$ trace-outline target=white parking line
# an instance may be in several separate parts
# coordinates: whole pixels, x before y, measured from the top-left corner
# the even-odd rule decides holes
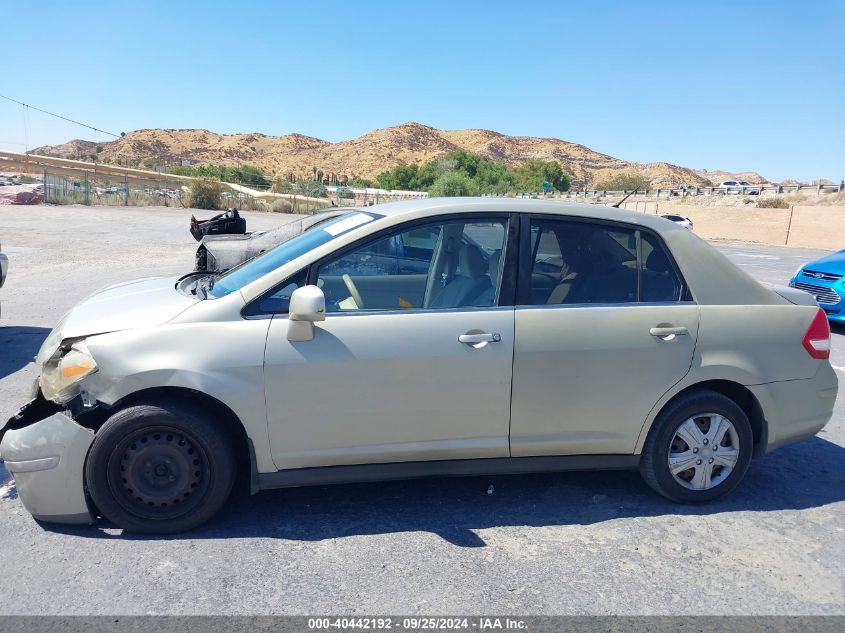
[[[736,256],[755,258],[773,260],[781,259],[780,258],[773,256],[761,254],[755,254],[749,253],[739,252],[735,254],[738,255]]]
[[[845,372],[845,367],[833,365],[831,365],[834,369],[838,371]]]

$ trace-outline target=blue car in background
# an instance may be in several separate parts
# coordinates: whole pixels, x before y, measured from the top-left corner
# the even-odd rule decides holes
[[[821,307],[826,313],[830,321],[841,323],[845,323],[845,278],[845,250],[840,250],[817,260],[807,263],[798,270],[789,282],[790,286],[808,292],[814,296]]]

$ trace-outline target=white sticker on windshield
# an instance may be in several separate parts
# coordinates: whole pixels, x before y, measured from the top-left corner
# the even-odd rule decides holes
[[[373,220],[372,216],[362,213],[355,213],[355,214],[338,221],[327,226],[323,230],[333,236],[336,236]]]

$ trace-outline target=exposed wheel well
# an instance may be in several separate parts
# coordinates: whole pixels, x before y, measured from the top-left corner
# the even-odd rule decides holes
[[[183,404],[187,402],[209,414],[210,417],[219,423],[230,433],[235,451],[239,475],[247,477],[246,481],[251,483],[252,471],[252,457],[249,440],[243,425],[239,419],[229,407],[220,401],[202,392],[182,387],[156,387],[133,393],[120,400],[109,408],[109,414],[136,404],[153,400],[170,400]]]
[[[673,401],[694,389],[707,389],[721,394],[731,399],[744,411],[748,418],[752,429],[754,446],[754,457],[759,456],[765,450],[767,434],[767,428],[762,409],[753,393],[744,386],[738,383],[726,380],[711,380],[688,386],[672,398],[664,407],[669,406]]]

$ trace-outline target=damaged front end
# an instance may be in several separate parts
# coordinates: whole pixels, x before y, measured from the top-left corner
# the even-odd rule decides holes
[[[51,522],[87,524],[95,521],[87,501],[83,485],[85,460],[94,438],[94,430],[76,422],[70,409],[44,399],[39,388],[35,398],[25,405],[6,424],[0,433],[0,457],[14,478],[18,494],[25,507],[36,519]]]
[[[85,524],[95,521],[84,492],[84,464],[96,430],[103,422],[106,414],[96,402],[91,403],[79,386],[83,379],[98,369],[82,341],[56,347],[51,355],[49,349],[45,350],[50,357],[43,363],[41,376],[34,386],[32,399],[0,428],[0,458],[14,478],[18,494],[25,507],[37,519],[50,522]]]

